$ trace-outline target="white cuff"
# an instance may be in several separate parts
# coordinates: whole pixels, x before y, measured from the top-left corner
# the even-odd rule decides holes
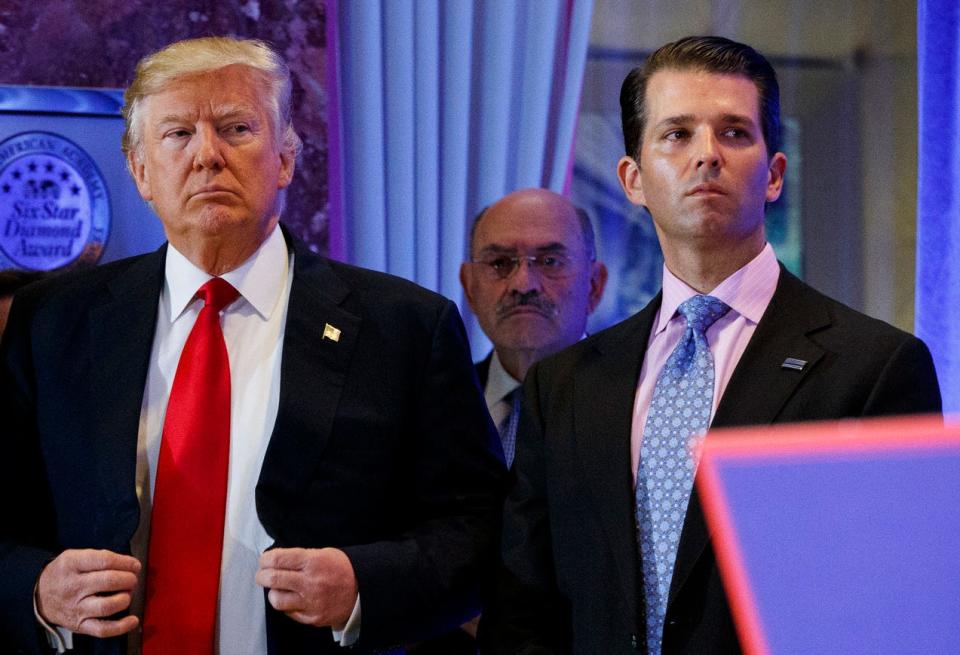
[[[332,629],[333,638],[339,645],[344,647],[353,645],[358,640],[361,626],[361,609],[359,593],[356,602],[352,612],[347,622],[342,630]]]
[[[73,632],[65,628],[51,624],[40,615],[37,606],[37,600],[36,595],[37,589],[35,586],[33,598],[33,609],[35,617],[40,625],[45,629],[48,645],[55,649],[58,654],[62,653],[73,648],[72,638]]]

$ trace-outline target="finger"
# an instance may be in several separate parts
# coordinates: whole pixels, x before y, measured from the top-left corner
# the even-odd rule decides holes
[[[301,611],[305,609],[305,601],[301,595],[293,592],[275,589],[271,589],[268,593],[268,599],[270,603],[276,610],[284,612]]]
[[[287,616],[300,623],[308,625],[320,626],[329,625],[329,622],[323,622],[322,617],[311,613],[307,613],[299,611],[294,611],[292,612],[286,612]]]
[[[95,618],[108,617],[112,615],[125,610],[130,606],[131,600],[131,594],[124,592],[107,595],[88,596],[80,601],[77,606],[77,611],[79,616],[87,618]]]
[[[78,572],[92,572],[106,570],[114,570],[138,573],[141,567],[140,562],[134,557],[127,555],[123,555],[106,550],[98,550],[84,549],[86,550],[66,551],[75,553],[72,564]]]
[[[131,572],[110,570],[80,574],[79,583],[81,587],[81,593],[85,595],[121,591],[130,591],[136,587],[138,580],[137,575]]]
[[[265,551],[260,559],[260,567],[264,569],[270,568],[299,570],[304,566],[306,559],[306,549],[300,548],[279,548]]]
[[[82,621],[80,623],[74,631],[75,632],[101,638],[111,637],[125,634],[135,629],[139,623],[139,619],[135,616],[131,615],[117,620],[108,620],[96,618],[89,618]]]
[[[272,569],[261,569],[256,576],[256,581],[260,586],[271,589],[275,589],[294,592],[298,592],[302,591],[304,583],[303,574],[300,572],[281,569]]]

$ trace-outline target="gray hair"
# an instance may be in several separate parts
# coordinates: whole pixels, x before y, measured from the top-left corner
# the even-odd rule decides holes
[[[292,151],[297,156],[302,148],[301,139],[294,130],[291,119],[291,92],[292,86],[289,68],[280,56],[263,41],[252,39],[241,40],[227,37],[203,37],[176,42],[143,58],[137,65],[134,79],[125,92],[122,113],[125,120],[125,128],[122,140],[122,150],[126,155],[132,151],[139,154],[142,146],[142,104],[146,97],[159,92],[172,81],[181,77],[214,71],[233,65],[242,65],[252,68],[262,76],[268,92],[263,100],[272,120],[273,133],[281,150]]]

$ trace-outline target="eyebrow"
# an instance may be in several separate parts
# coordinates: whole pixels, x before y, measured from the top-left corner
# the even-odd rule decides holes
[[[511,254],[517,252],[517,248],[504,246],[496,244],[489,244],[478,251],[482,254]],[[570,250],[567,246],[559,242],[550,242],[550,243],[538,246],[534,250],[539,253],[564,252]]]
[[[678,127],[687,125],[696,121],[697,117],[692,114],[680,114],[682,115],[671,116],[664,119],[657,123],[655,127],[659,129],[667,127]],[[719,117],[721,123],[750,126],[753,127],[755,123],[751,117],[738,114],[729,113],[723,114]]]
[[[256,117],[257,113],[253,108],[242,106],[231,106],[223,109],[223,111],[216,111],[214,116],[217,121],[228,120],[241,117]],[[192,122],[196,119],[194,114],[167,114],[160,119],[156,124],[162,126],[173,123]]]

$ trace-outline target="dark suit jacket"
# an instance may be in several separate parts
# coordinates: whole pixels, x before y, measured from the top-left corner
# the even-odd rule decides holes
[[[450,301],[397,278],[329,261],[294,241],[295,261],[282,355],[279,410],[256,489],[256,512],[277,547],[341,547],[352,561],[363,603],[359,653],[421,638],[454,625],[477,610],[477,581],[496,540],[502,470],[493,453],[497,437],[476,384],[466,338],[457,310]],[[0,464],[0,643],[41,653],[32,608],[33,587],[43,565],[64,548],[102,548],[127,554],[140,514],[134,487],[137,433],[164,269],[165,247],[156,252],[36,285],[15,300],[0,355],[3,460]],[[267,607],[267,628],[270,653],[338,652],[329,632],[296,623]],[[78,652],[125,653],[122,638],[92,644],[81,637]],[[339,343],[322,337],[325,322],[342,330]]]
[[[476,655],[478,646],[476,640],[464,630],[458,628],[425,642],[408,647],[407,652],[411,655]],[[474,366],[480,385],[481,390],[485,390],[492,356],[492,352],[482,360],[477,362]]]
[[[481,389],[485,391],[485,389],[489,374],[489,370],[492,359],[492,351],[483,359],[475,364],[475,370],[477,374]]]
[[[630,431],[636,386],[650,332],[661,300],[659,296],[637,315],[533,367],[527,377],[515,468],[516,483],[507,500],[502,539],[503,564],[495,603],[486,607],[479,637],[485,653],[645,653],[643,597],[634,513],[635,502],[630,467]],[[900,413],[940,412],[940,394],[931,358],[923,343],[911,335],[831,301],[782,269],[777,290],[727,386],[712,423],[713,427],[791,422]],[[739,648],[696,491],[689,503],[672,582],[663,641],[663,653],[736,653]],[[808,361],[802,372],[780,367],[787,356]]]

